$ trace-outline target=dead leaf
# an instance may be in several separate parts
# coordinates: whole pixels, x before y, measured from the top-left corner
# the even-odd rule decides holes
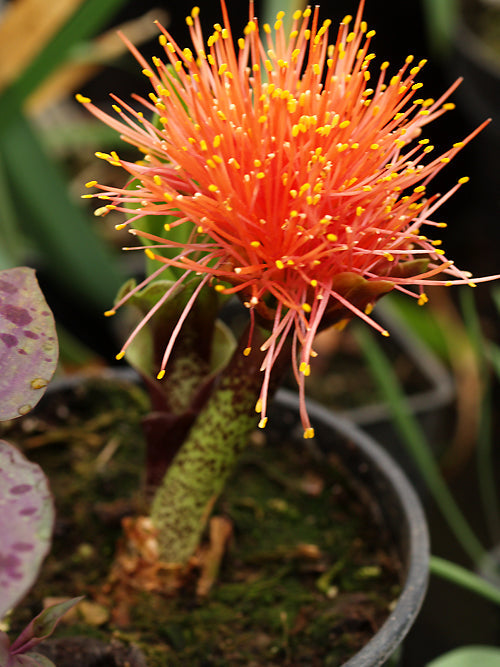
[[[210,545],[203,553],[201,559],[201,572],[196,591],[198,596],[207,596],[217,578],[221,563],[227,548],[227,544],[233,532],[232,524],[226,517],[215,516],[210,519],[209,527],[210,539]]]

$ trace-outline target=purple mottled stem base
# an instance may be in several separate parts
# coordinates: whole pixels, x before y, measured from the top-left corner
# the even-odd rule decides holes
[[[224,486],[258,421],[255,406],[262,387],[262,374],[260,367],[265,355],[259,349],[264,339],[254,331],[252,351],[248,357],[243,355],[244,345],[241,341],[229,364],[222,373],[211,397],[199,415],[187,438],[168,470],[163,481],[154,498],[151,511],[151,517],[158,532],[159,556],[163,562],[186,563],[198,546],[207,520],[214,503]],[[272,371],[275,379],[288,365],[290,350],[285,344]],[[247,340],[243,335],[242,341]]]

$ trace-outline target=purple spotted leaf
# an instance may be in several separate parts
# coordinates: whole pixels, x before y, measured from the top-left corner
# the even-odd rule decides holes
[[[40,565],[49,550],[54,520],[54,511],[52,499],[45,476],[38,465],[28,461],[15,447],[0,439],[0,592],[0,619],[13,607],[32,585],[38,573]]]
[[[37,282],[34,270],[26,267],[0,271],[0,420],[12,419],[28,412],[40,399],[55,370],[58,356],[58,345],[54,319]]]

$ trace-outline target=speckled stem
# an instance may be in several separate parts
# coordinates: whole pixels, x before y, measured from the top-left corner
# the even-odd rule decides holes
[[[184,563],[191,557],[200,541],[202,533],[214,502],[222,490],[239,456],[246,446],[250,434],[257,424],[258,418],[255,409],[263,378],[260,368],[264,355],[259,349],[261,342],[254,333],[252,351],[248,357],[243,355],[246,339],[236,350],[229,364],[220,376],[219,382],[207,404],[200,413],[186,440],[168,470],[162,484],[157,491],[152,504],[151,517],[158,531],[160,559],[167,562]],[[289,362],[290,349],[286,344],[273,368],[273,377],[280,376],[281,367],[286,368],[285,361]]]

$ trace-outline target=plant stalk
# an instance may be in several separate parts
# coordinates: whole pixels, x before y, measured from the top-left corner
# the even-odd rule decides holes
[[[264,338],[257,328],[254,333],[250,355],[243,356],[247,338],[244,333],[228,365],[222,372],[210,398],[198,416],[185,441],[168,469],[161,486],[157,490],[151,507],[151,518],[158,531],[159,556],[161,561],[185,564],[193,554],[199,543],[210,512],[248,441],[249,437],[257,422],[255,407],[261,388],[263,375],[260,369],[265,354],[259,350]],[[282,375],[289,362],[290,348],[286,343],[273,367],[273,380]]]

